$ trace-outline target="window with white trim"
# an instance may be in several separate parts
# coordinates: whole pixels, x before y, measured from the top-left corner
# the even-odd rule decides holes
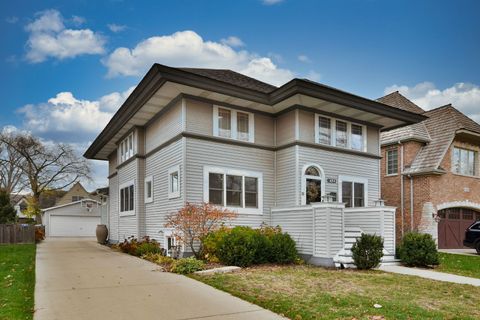
[[[149,203],[153,202],[153,176],[149,176],[145,178],[145,188],[144,193],[145,191],[145,203]]]
[[[388,149],[386,152],[386,170],[387,170],[386,174],[389,175],[394,175],[398,174],[398,148],[391,148],[393,149]]]
[[[134,215],[135,213],[135,185],[133,180],[128,182],[127,182],[119,186],[119,202],[120,214],[121,216],[130,215]]]
[[[252,113],[245,112],[219,106],[214,106],[213,113],[213,124],[214,122],[213,133],[215,136],[250,142],[254,142],[254,114]]]
[[[452,172],[459,174],[471,176],[476,176],[477,164],[476,164],[478,157],[476,151],[455,147],[454,146],[452,161]]]
[[[134,133],[132,132],[120,143],[118,147],[119,151],[119,155],[120,163],[124,162],[130,158],[134,155]]]
[[[315,116],[315,139],[316,143],[337,147],[345,148],[365,152],[367,151],[367,130],[366,126],[317,114]]]
[[[260,172],[255,172],[231,169],[212,167],[204,167],[204,201],[243,213],[254,213],[258,214],[262,213],[263,193],[263,176]]]
[[[169,169],[168,174],[168,198],[171,199],[180,197],[180,167],[181,166],[177,165]]]
[[[367,206],[368,200],[368,179],[364,178],[357,177],[343,176],[339,176],[339,198],[341,203],[345,203],[345,207],[349,208],[352,207],[363,207]]]

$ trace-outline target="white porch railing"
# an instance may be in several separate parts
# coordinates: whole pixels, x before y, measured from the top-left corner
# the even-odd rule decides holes
[[[272,208],[272,225],[280,225],[285,232],[289,233],[296,242],[299,253],[312,256],[311,263],[333,266],[348,265],[352,265],[351,248],[357,237],[364,233],[381,235],[384,240],[384,261],[390,261],[394,259],[395,251],[395,208],[382,206],[361,208],[345,208],[344,204],[334,203],[318,203],[309,205],[287,208]]]

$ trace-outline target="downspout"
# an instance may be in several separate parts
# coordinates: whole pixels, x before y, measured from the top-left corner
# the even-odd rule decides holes
[[[414,191],[413,178],[410,174],[409,176],[410,182],[410,231],[414,231],[413,214],[414,206],[413,202],[414,196]]]
[[[400,172],[401,180],[400,178],[401,189],[400,187],[401,196],[400,194],[401,200],[401,209],[400,207],[401,215],[401,236],[403,239],[404,233],[404,200],[405,202],[404,195],[404,174],[403,176],[404,168],[404,148],[402,143],[401,145],[401,141],[399,141],[400,147],[400,164],[401,168]]]

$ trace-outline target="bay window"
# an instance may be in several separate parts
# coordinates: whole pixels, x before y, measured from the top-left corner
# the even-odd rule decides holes
[[[254,116],[252,113],[244,112],[218,106],[214,106],[213,111],[214,118],[213,121],[213,133],[215,136],[249,142],[254,142]]]
[[[367,150],[367,133],[366,126],[317,114],[315,116],[315,141],[320,144],[366,152]]]
[[[452,172],[459,174],[471,176],[477,176],[477,163],[478,159],[477,152],[472,150],[463,149],[463,148],[454,147],[452,161]]]
[[[262,213],[262,196],[263,188],[262,183],[263,179],[261,173],[255,172],[221,168],[213,167],[204,167],[204,201],[233,210],[243,213],[247,213],[258,214]]]
[[[133,215],[135,215],[135,195],[134,180],[127,182],[119,186],[119,198],[120,216]]]

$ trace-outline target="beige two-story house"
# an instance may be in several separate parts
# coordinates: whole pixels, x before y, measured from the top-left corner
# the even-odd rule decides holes
[[[314,263],[326,265],[339,265],[347,261],[352,238],[363,232],[381,234],[385,238],[386,257],[393,257],[395,248],[394,208],[385,207],[377,201],[380,197],[380,131],[424,121],[424,116],[387,105],[304,79],[295,79],[278,88],[229,70],[174,68],[155,64],[84,154],[86,158],[109,161],[109,229],[111,242],[120,241],[132,235],[137,237],[148,236],[159,240],[167,249],[173,242],[171,231],[165,228],[165,217],[187,203],[207,202],[239,212],[235,224],[258,227],[263,223],[280,226],[296,240],[299,252]]]

